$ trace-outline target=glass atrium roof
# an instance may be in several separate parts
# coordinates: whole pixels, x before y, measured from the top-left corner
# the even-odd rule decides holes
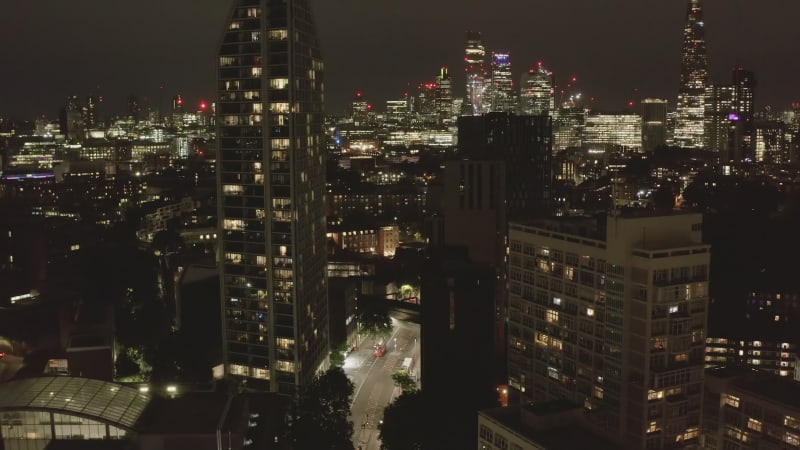
[[[132,429],[151,399],[148,394],[140,393],[138,389],[105,381],[83,378],[60,376],[44,376],[0,383],[0,411],[10,411],[23,409],[56,411],[67,414],[73,413],[128,429]]]

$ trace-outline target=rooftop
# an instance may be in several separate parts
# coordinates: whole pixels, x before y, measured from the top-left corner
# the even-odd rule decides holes
[[[143,433],[196,434],[214,433],[219,425],[221,416],[226,410],[228,395],[222,391],[217,392],[188,392],[176,398],[155,397],[147,409],[143,413],[137,425],[137,429]],[[228,410],[232,412],[241,410],[244,405],[244,397],[235,395]]]
[[[743,367],[723,367],[707,370],[705,374],[728,380],[732,388],[781,405],[794,410],[800,410],[800,384],[792,379],[766,372]]]
[[[136,448],[136,444],[130,440],[86,439],[60,439],[50,441],[44,448],[44,450],[132,450]]]
[[[0,411],[29,410],[43,410],[80,415],[131,430],[150,401],[150,396],[142,393],[134,388],[114,383],[84,378],[60,376],[46,376],[21,379],[0,384]]]
[[[559,414],[577,408],[574,404],[564,401],[555,401],[541,404],[518,407],[503,407],[480,411],[480,414],[487,416],[539,446],[545,450],[566,450],[590,448],[594,450],[619,450],[619,445],[590,429],[588,424],[584,424],[579,421],[575,423],[564,423],[554,427],[541,430],[536,430],[523,420],[521,408],[537,415]]]

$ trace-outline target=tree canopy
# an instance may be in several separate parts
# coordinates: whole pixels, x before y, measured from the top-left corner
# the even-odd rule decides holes
[[[427,410],[422,391],[414,391],[412,392],[405,392],[392,403],[384,409],[383,422],[379,425],[381,445],[381,450],[421,450],[428,436],[429,416],[425,412]]]
[[[393,327],[388,308],[384,303],[376,303],[364,306],[359,315],[359,319],[360,333],[365,336],[375,338],[373,339],[387,338],[392,335]]]
[[[353,450],[352,438],[353,430],[353,423],[349,420],[351,400],[354,392],[354,385],[340,367],[333,367],[322,374],[317,376],[299,395],[290,427],[290,436],[294,450],[318,450],[322,449],[339,450]]]
[[[400,370],[392,374],[392,379],[396,386],[400,387],[403,393],[409,393],[417,390],[417,384],[413,377],[405,370]]]

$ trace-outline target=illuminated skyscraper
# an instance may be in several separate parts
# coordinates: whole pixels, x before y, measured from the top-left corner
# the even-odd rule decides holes
[[[501,112],[514,112],[516,103],[513,87],[513,82],[511,72],[510,52],[492,52],[491,96],[492,100],[491,110]]]
[[[442,67],[439,74],[436,78],[435,97],[435,104],[440,123],[447,125],[452,124],[454,120],[453,111],[453,102],[451,78],[448,71],[447,67]]]
[[[465,65],[466,86],[465,113],[469,115],[479,115],[487,112],[490,99],[485,98],[487,83],[487,74],[485,62],[486,54],[482,39],[480,32],[467,31],[466,36]]]
[[[642,101],[642,151],[647,153],[654,151],[656,147],[666,144],[667,103],[664,99],[647,98]]]
[[[704,107],[705,89],[708,77],[706,48],[704,37],[704,21],[701,0],[690,0],[687,13],[687,20],[683,36],[683,46],[680,87],[677,104],[677,117],[673,143],[681,147],[700,148],[704,146]]]
[[[351,110],[353,123],[357,126],[361,126],[366,124],[368,122],[370,106],[367,101],[363,96],[362,91],[357,91],[351,105]]]
[[[218,164],[218,195],[221,242],[221,287],[223,322],[223,354],[226,375],[243,382],[250,389],[292,393],[309,382],[317,371],[326,367],[328,354],[328,322],[324,196],[323,64],[308,0],[237,0],[231,8],[219,53]]]
[[[554,110],[554,82],[552,72],[543,67],[541,61],[536,68],[532,68],[522,76],[520,87],[519,100],[519,113],[523,115],[551,115]]]
[[[739,66],[732,70],[732,112],[730,116],[731,122],[730,148],[733,160],[738,161],[745,159],[753,160],[755,156],[755,124],[754,115],[755,111],[754,102],[754,91],[756,84],[753,72],[745,70]]]
[[[730,119],[732,112],[733,88],[729,85],[712,84],[706,87],[705,110],[705,121],[706,149],[714,152],[718,154],[722,162],[729,162],[732,156],[729,151],[729,136],[731,125]]]

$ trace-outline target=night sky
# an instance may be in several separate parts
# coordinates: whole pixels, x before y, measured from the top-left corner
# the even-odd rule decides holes
[[[649,96],[668,98],[672,104],[677,93],[686,0],[345,0],[312,0],[327,68],[326,80],[327,112],[341,114],[355,91],[361,90],[380,112],[386,99],[398,97],[420,82],[432,80],[441,65],[450,66],[456,95],[463,95],[462,61],[465,29],[482,30],[487,49],[510,49],[515,83],[523,70],[541,61],[554,72],[558,83],[575,74],[584,97],[595,96],[597,109],[623,110],[627,102]],[[107,113],[123,112],[128,94],[148,97],[151,105],[169,107],[171,98],[180,93],[190,104],[215,97],[215,57],[231,0],[4,0],[0,2],[0,115],[29,119],[41,113],[54,118],[67,95],[102,95]],[[704,7],[712,82],[729,82],[729,69],[738,64],[756,72],[756,103],[782,109],[800,98],[800,0],[706,0]]]

